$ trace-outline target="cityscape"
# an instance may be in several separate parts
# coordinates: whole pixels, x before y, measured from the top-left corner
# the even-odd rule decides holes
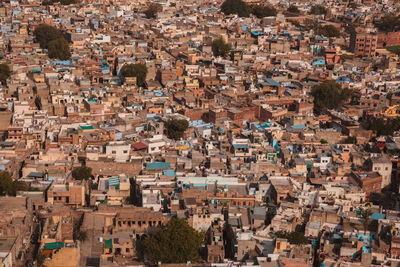
[[[251,267],[368,267],[377,266],[400,267],[400,0],[30,0],[2,0],[0,4],[0,267]]]

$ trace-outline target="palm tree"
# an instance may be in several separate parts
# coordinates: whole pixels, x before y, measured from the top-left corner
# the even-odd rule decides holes
[[[362,209],[360,214],[364,221],[363,220],[364,232],[364,236],[366,233],[366,232],[369,222],[371,214],[372,216],[372,211],[371,213],[370,209]]]

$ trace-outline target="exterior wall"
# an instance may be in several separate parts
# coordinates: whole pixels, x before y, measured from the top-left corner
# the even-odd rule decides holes
[[[400,45],[400,32],[389,32],[388,34],[387,32],[386,45],[387,46],[391,46]]]
[[[12,253],[6,252],[0,252],[0,263],[2,267],[13,267],[12,260]]]
[[[68,248],[66,247],[61,249],[55,254],[53,256],[50,260],[46,260],[44,264],[47,267],[73,267],[78,266],[79,262],[79,248]]]
[[[112,145],[106,146],[106,155],[109,157],[111,157],[117,161],[126,161],[129,159],[130,151],[130,145],[114,145],[110,144]]]
[[[363,33],[358,33],[358,34],[352,36],[351,46],[355,47],[354,48],[354,52],[356,56],[361,56],[372,57],[376,55],[377,41],[378,37],[376,35]]]
[[[242,261],[245,257],[250,251],[255,249],[256,241],[254,240],[238,240],[237,245],[237,260]]]
[[[162,148],[165,147],[166,144],[165,141],[160,141],[158,142],[149,143],[148,146],[148,153],[152,154],[157,153],[161,153]]]
[[[124,239],[116,238],[114,237],[113,239],[112,237],[113,247],[109,252],[114,253],[114,255],[122,255],[127,257],[131,257],[135,256],[136,245],[135,247],[135,245],[136,239],[128,238],[122,238]]]
[[[378,172],[382,177],[381,188],[383,188],[389,185],[391,182],[392,165],[390,161],[386,163],[373,163],[372,170]]]
[[[59,203],[62,204],[73,205],[84,206],[85,204],[85,187],[82,185],[72,185],[74,184],[67,186],[67,190],[63,191],[58,191],[55,186],[52,186],[49,190],[47,194],[48,198],[48,203],[55,204]]]

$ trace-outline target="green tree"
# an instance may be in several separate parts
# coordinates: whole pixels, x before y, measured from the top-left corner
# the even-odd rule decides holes
[[[370,209],[362,209],[360,214],[363,219],[363,223],[364,233],[365,234],[369,224],[370,218],[371,214],[372,216],[372,211],[371,213]]]
[[[334,70],[334,64],[328,64],[327,66],[326,64],[326,69],[329,70]]]
[[[46,258],[44,254],[43,254],[41,250],[37,253],[36,258],[37,264],[39,267],[43,266],[44,263]]]
[[[336,27],[332,25],[323,25],[325,26],[320,26],[318,30],[319,34],[321,34],[327,37],[339,37],[340,35],[340,30]]]
[[[400,29],[400,14],[399,16],[391,15],[387,15],[383,17],[382,16],[381,20],[376,23],[376,26],[381,30],[385,32],[391,32],[396,31]]]
[[[156,18],[157,14],[157,13],[162,11],[162,6],[160,4],[156,3],[150,3],[148,7],[144,12],[144,13],[148,19],[152,19]]]
[[[147,69],[146,65],[139,63],[135,64],[126,64],[121,68],[120,73],[123,77],[136,77],[138,86],[145,87],[146,83],[145,83],[148,70]]]
[[[325,7],[321,5],[315,5],[313,6],[312,7],[310,13],[316,15],[326,15],[328,11],[329,10]]]
[[[59,3],[63,5],[66,5],[75,4],[79,1],[75,0],[43,0],[42,3],[42,5],[46,5],[44,6],[50,5],[54,5],[55,3]]]
[[[0,195],[15,195],[15,190],[13,180],[11,176],[8,172],[4,171],[1,171],[0,174]]]
[[[328,141],[324,139],[321,139],[320,142],[322,144],[328,144]]]
[[[8,65],[6,64],[0,64],[0,82],[3,84],[5,84],[7,79],[10,77],[11,73],[11,71]]]
[[[303,244],[308,244],[309,242],[309,240],[305,237],[303,233],[299,232],[291,232],[283,231],[279,231],[275,233],[278,238],[283,238],[287,239],[290,244],[300,245]]]
[[[56,58],[61,60],[65,60],[69,58],[71,55],[69,45],[67,41],[63,38],[59,38],[54,40],[53,40],[48,43],[48,54],[50,58]]]
[[[348,136],[344,141],[345,144],[356,144],[357,142],[357,138],[354,136]]]
[[[78,232],[76,234],[76,240],[78,240],[82,242],[84,242],[87,238],[87,232],[85,231],[78,230]]]
[[[1,171],[0,174],[0,195],[4,196],[5,195],[11,196],[15,196],[18,190],[19,191],[32,191],[32,188],[31,188],[24,182],[13,180],[13,179],[10,174],[6,171]]]
[[[334,109],[338,107],[346,101],[352,96],[352,91],[347,88],[342,88],[341,85],[332,80],[327,80],[313,88],[311,94],[314,98],[314,108],[318,113],[327,109]]]
[[[149,260],[154,263],[160,262],[165,263],[185,263],[189,261],[193,262],[199,260],[199,251],[204,240],[204,234],[195,230],[183,219],[172,218],[168,223],[164,229],[153,233],[151,236],[143,241],[144,251]]]
[[[225,57],[229,52],[231,50],[231,46],[230,43],[226,43],[221,36],[217,39],[213,40],[212,45],[212,50],[214,55],[218,57],[219,56]]]
[[[188,127],[188,121],[184,119],[178,119],[172,118],[174,119],[169,119],[166,123],[167,133],[169,138],[171,138],[175,140],[178,140],[182,138],[185,131]]]
[[[272,16],[276,16],[277,12],[275,8],[271,6],[265,5],[252,5],[251,7],[250,5],[250,10],[251,14],[252,14],[258,18],[268,17]]]
[[[358,4],[354,2],[351,3],[347,6],[352,9],[356,9],[358,6]]]
[[[52,41],[60,38],[64,38],[62,32],[55,28],[49,25],[45,24],[41,24],[35,29],[34,34],[36,40],[40,45],[40,47],[46,49],[48,48],[48,44]]]
[[[236,14],[240,17],[247,17],[250,15],[250,11],[248,5],[244,2],[241,0],[225,0],[221,6],[221,11],[226,15]]]
[[[81,180],[87,180],[91,178],[92,174],[92,168],[85,166],[81,166],[79,167],[75,167],[72,172],[72,176],[74,179]]]
[[[379,118],[370,118],[368,122],[368,129],[373,131],[377,136],[386,135],[393,135],[394,132],[400,130],[400,119],[398,118],[389,119]]]
[[[288,12],[298,14],[300,13],[300,11],[297,6],[293,5],[290,5],[288,9],[287,10]]]
[[[390,52],[394,53],[398,55],[400,55],[400,45],[395,45],[397,46],[387,46],[384,48]]]

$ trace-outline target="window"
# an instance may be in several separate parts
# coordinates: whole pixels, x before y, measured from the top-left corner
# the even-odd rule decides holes
[[[128,248],[126,248],[126,252],[129,253],[130,251],[130,249]]]

